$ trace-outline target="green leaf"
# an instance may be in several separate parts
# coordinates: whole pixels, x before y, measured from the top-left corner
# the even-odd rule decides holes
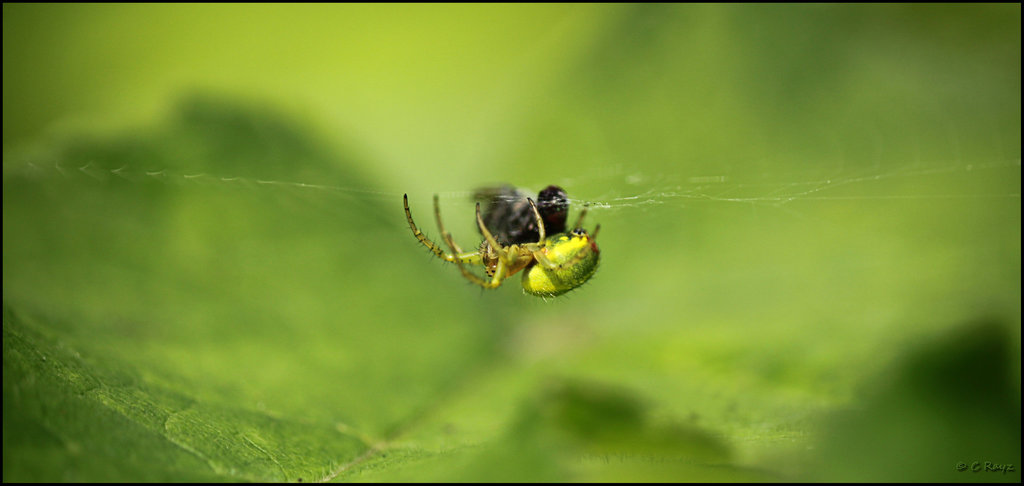
[[[359,177],[329,167],[331,157],[280,119],[226,103],[193,100],[185,104],[186,115],[165,131],[107,141],[77,141],[64,148],[57,166],[78,167],[85,180],[37,179],[30,172],[4,179],[5,254],[4,341],[6,410],[52,436],[50,455],[64,448],[75,452],[67,471],[21,469],[14,458],[4,472],[10,479],[85,480],[129,479],[169,450],[181,458],[164,461],[145,477],[163,481],[196,476],[259,481],[321,480],[332,477],[414,416],[493,344],[492,328],[457,326],[473,308],[455,304],[452,291],[432,303],[422,296],[431,290],[374,267],[366,257],[384,256],[410,265],[423,257],[403,241],[380,239],[379,228],[388,226],[380,208],[340,196],[331,210],[309,205],[302,198],[254,187],[252,181],[209,187],[186,176],[202,172],[239,174],[237,155],[271,177],[280,163],[354,184]],[[114,171],[142,159],[163,168],[157,176],[137,170]],[[338,291],[311,300],[308,290],[332,281]],[[337,217],[338,225],[321,225],[324,214]],[[453,346],[481,350],[458,354],[447,351]],[[153,441],[163,450],[140,457]],[[20,454],[20,433],[7,451]],[[90,169],[104,176],[95,181],[87,176]],[[424,313],[415,319],[401,319],[413,311]],[[402,297],[417,299],[417,305],[403,304]],[[188,168],[177,168],[174,163],[187,160]],[[178,176],[180,186],[164,182]],[[179,149],[194,152],[179,158]]]

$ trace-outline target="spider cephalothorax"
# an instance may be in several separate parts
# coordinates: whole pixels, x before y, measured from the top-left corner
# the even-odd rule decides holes
[[[456,264],[465,278],[484,288],[497,288],[509,277],[524,269],[522,285],[525,292],[542,297],[561,295],[584,284],[596,271],[600,253],[596,241],[600,225],[590,235],[580,226],[588,208],[582,210],[573,230],[548,236],[543,218],[532,198],[526,199],[534,219],[533,226],[537,231],[536,242],[500,243],[487,227],[481,214],[480,203],[476,203],[476,218],[478,227],[484,238],[478,250],[473,252],[463,252],[445,229],[441,220],[438,195],[434,195],[435,221],[451,253],[446,253],[442,248],[424,235],[415,224],[405,194],[404,205],[408,223],[415,237],[439,258]],[[469,271],[464,264],[482,265],[490,281]],[[521,222],[505,226],[509,228],[526,228]],[[564,229],[565,209],[554,206],[561,214]]]

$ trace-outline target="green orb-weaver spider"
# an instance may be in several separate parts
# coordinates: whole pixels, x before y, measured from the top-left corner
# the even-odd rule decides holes
[[[463,252],[445,229],[441,219],[438,196],[434,194],[434,206],[436,222],[442,237],[451,252],[446,252],[422,233],[415,224],[409,207],[407,193],[403,198],[407,221],[415,237],[440,259],[455,263],[464,277],[475,284],[487,289],[497,288],[508,278],[523,269],[522,286],[525,292],[539,297],[551,297],[560,295],[579,287],[591,278],[597,268],[600,252],[595,240],[601,225],[596,226],[593,234],[589,234],[581,226],[588,207],[583,208],[572,231],[546,236],[543,221],[532,198],[526,198],[536,219],[536,224],[539,235],[537,242],[501,245],[487,228],[481,215],[480,202],[476,203],[476,217],[478,226],[484,238],[477,251]],[[483,266],[489,280],[480,277],[466,269],[466,264]]]

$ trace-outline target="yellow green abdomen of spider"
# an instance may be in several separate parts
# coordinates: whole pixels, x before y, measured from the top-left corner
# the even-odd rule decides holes
[[[588,208],[583,209],[573,230],[547,237],[542,219],[533,200],[527,199],[534,215],[539,235],[537,242],[520,243],[501,245],[484,224],[478,202],[476,209],[476,219],[484,240],[477,251],[463,252],[445,229],[441,219],[438,196],[434,196],[435,218],[442,237],[451,252],[446,251],[423,234],[415,224],[405,194],[404,207],[408,223],[416,239],[439,258],[456,264],[466,279],[484,288],[498,288],[506,279],[523,270],[522,283],[524,291],[535,296],[546,297],[558,296],[577,288],[589,280],[596,271],[600,253],[595,240],[601,226],[598,224],[591,235],[580,226]],[[483,265],[488,280],[468,270],[465,265]]]
[[[583,285],[596,271],[600,253],[595,241],[584,232],[574,232],[555,235],[547,239],[544,249],[549,260],[558,267],[552,269],[536,263],[527,268],[522,277],[522,286],[527,293],[538,296],[558,296]]]

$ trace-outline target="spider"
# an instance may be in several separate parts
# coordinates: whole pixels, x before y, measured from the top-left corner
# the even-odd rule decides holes
[[[437,225],[450,252],[446,251],[428,238],[418,229],[413,219],[406,194],[403,198],[407,221],[415,237],[439,258],[456,264],[464,277],[475,284],[487,289],[497,288],[509,277],[524,269],[521,285],[525,292],[539,297],[552,297],[566,293],[584,284],[596,271],[600,253],[595,240],[601,225],[596,226],[593,233],[589,234],[581,226],[587,207],[582,210],[572,231],[547,236],[541,214],[531,197],[527,199],[538,233],[536,242],[500,244],[488,229],[481,215],[480,202],[476,202],[476,218],[478,227],[484,238],[477,251],[463,252],[445,229],[441,219],[438,195],[434,195],[434,208]],[[490,281],[469,271],[466,264],[483,266]]]

